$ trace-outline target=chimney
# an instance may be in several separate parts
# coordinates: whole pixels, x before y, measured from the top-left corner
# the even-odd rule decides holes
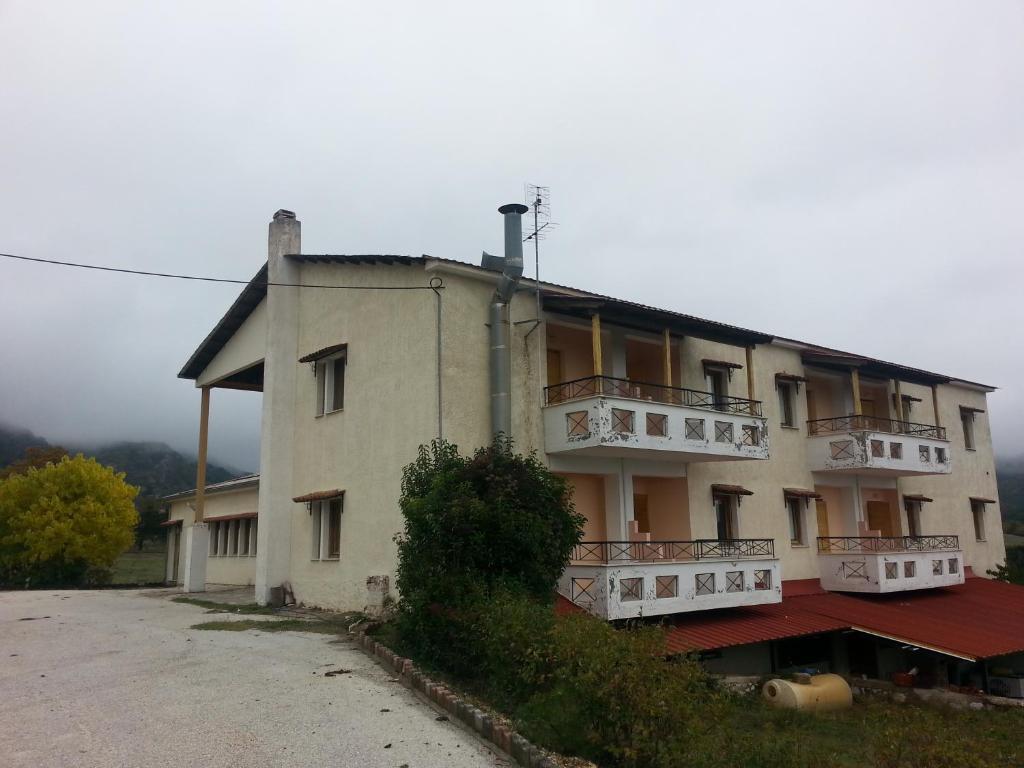
[[[521,217],[528,209],[524,204],[506,204],[497,209],[504,217],[505,255],[501,258],[494,257],[484,252],[483,265],[489,268],[500,268],[502,273],[489,310],[491,412],[492,435],[511,437],[511,339],[509,306],[523,271],[522,227]]]

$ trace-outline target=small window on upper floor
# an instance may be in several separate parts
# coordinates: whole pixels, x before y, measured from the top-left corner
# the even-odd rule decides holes
[[[975,443],[974,422],[975,414],[973,410],[961,408],[960,413],[963,430],[964,442],[966,450],[975,450],[976,445]]]
[[[983,501],[971,499],[971,508],[975,534],[977,541],[986,541],[985,521],[986,505]]]
[[[795,388],[793,384],[789,382],[778,382],[777,387],[779,399],[780,411],[780,422],[782,426],[789,427],[795,427],[795,399],[794,394]]]
[[[316,372],[317,402],[316,415],[319,416],[343,409],[344,403],[345,375],[347,360],[347,352],[342,353],[321,359],[316,362]]]

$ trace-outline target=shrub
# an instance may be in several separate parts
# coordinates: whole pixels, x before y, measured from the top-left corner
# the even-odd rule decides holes
[[[30,468],[23,474],[14,474],[0,482],[0,584],[15,586],[67,585],[102,582],[109,577],[109,568],[120,554],[131,545],[137,516],[133,501],[138,489],[123,482],[125,476],[80,455],[40,468]]]
[[[550,472],[534,455],[515,454],[509,440],[500,439],[469,457],[462,457],[455,446],[438,440],[421,449],[416,460],[404,469],[401,504],[406,526],[396,540],[398,547],[397,587],[401,596],[397,620],[402,643],[417,650],[421,659],[462,677],[473,677],[482,662],[480,628],[481,610],[498,591],[550,604],[559,577],[581,535],[583,518],[576,514],[565,481]]]

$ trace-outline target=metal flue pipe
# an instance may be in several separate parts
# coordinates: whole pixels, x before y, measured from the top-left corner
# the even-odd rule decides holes
[[[505,254],[500,260],[484,255],[485,263],[500,264],[502,272],[489,309],[491,413],[492,434],[511,436],[511,333],[509,306],[523,272],[522,227],[521,216],[528,211],[527,205],[519,204],[506,204],[497,209],[504,217]]]

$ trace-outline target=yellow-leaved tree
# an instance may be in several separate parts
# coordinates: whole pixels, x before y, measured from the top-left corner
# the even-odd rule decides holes
[[[65,457],[57,462],[0,480],[0,586],[25,587],[93,583],[102,581],[115,559],[132,544],[138,516],[133,503],[139,489],[124,482],[124,475],[79,454],[73,458]]]

